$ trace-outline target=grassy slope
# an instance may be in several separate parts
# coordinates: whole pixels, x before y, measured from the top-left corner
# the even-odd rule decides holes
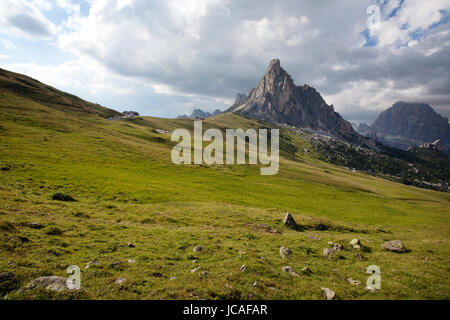
[[[83,100],[76,96],[63,92],[24,75],[8,71],[0,68],[0,88],[2,92],[10,92],[15,93],[21,96],[24,96],[33,101],[55,109],[69,111],[76,115],[86,113],[103,117],[112,117],[121,114],[114,110]]]
[[[19,276],[10,286],[16,288],[41,275],[64,275],[68,264],[83,266],[95,257],[101,264],[82,271],[82,292],[59,294],[36,291],[25,293],[10,292],[9,298],[135,298],[140,299],[209,298],[316,299],[322,297],[321,286],[332,288],[340,299],[428,298],[449,299],[449,194],[422,190],[346,170],[318,161],[314,154],[298,152],[297,157],[283,158],[277,176],[260,176],[258,166],[176,166],[170,162],[171,136],[153,133],[156,128],[170,130],[181,127],[192,128],[192,120],[171,120],[146,117],[113,122],[75,110],[42,105],[0,88],[0,271],[12,271]],[[229,113],[204,121],[204,127],[259,127],[259,123]],[[382,289],[373,294],[363,289],[368,275],[364,271],[371,264],[380,265],[382,274]],[[400,255],[384,251],[380,245],[387,239],[401,239],[411,252]],[[328,241],[340,241],[345,247],[336,260],[329,261],[321,254]],[[291,211],[305,230],[290,230],[281,225],[285,211]],[[362,238],[364,261],[357,260],[348,243],[353,238]],[[295,278],[281,271],[283,265],[289,265],[299,273],[305,265],[314,273]],[[62,202],[50,200],[51,195],[59,190],[75,197],[79,202]],[[284,260],[278,255],[280,245],[293,249],[292,259]],[[26,228],[22,222],[39,221],[47,227],[41,230]],[[59,237],[45,234],[53,225],[64,232]],[[291,137],[291,143],[301,150],[307,145],[305,141]],[[328,231],[316,231],[310,228],[320,222],[330,226]],[[267,233],[260,223],[280,230],[282,234]],[[206,277],[189,271],[197,266],[209,273]],[[362,281],[360,287],[347,284],[345,277]],[[120,276],[128,280],[121,287],[113,282]],[[196,245],[203,245],[206,249],[198,254],[191,250]],[[125,262],[118,269],[108,266],[115,261]],[[238,272],[242,263],[248,265],[246,272]],[[136,264],[127,264],[128,259],[136,259]],[[316,235],[321,240],[311,240],[310,235]],[[126,247],[129,242],[136,244],[135,248]],[[20,237],[27,237],[30,242],[23,242]],[[254,280],[260,284],[252,289]]]

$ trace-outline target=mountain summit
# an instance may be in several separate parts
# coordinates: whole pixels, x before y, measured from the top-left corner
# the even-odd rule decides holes
[[[303,85],[297,86],[291,77],[281,66],[279,59],[272,59],[269,64],[266,73],[259,82],[256,88],[252,89],[247,99],[242,104],[233,106],[232,111],[241,113],[249,117],[276,123],[281,123],[309,129],[328,134],[354,142],[359,141],[361,137],[354,131],[350,123],[343,119],[339,114],[334,111],[333,106],[327,105],[321,95],[312,87],[308,85]]]
[[[447,119],[436,113],[430,105],[423,103],[409,103],[398,101],[389,108],[381,113],[371,126],[370,130],[377,139],[388,145],[403,149],[410,147],[414,147],[426,143],[431,143],[439,138],[445,150],[450,150],[450,127]]]

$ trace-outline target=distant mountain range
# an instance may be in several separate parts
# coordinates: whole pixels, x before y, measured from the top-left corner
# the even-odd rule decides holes
[[[180,115],[176,118],[179,119],[184,119],[191,118],[195,119],[200,118],[206,118],[218,115],[222,113],[222,111],[218,110],[218,109],[211,113],[210,112],[206,112],[200,109],[194,109],[191,115]]]
[[[439,144],[443,150],[450,151],[450,128],[448,119],[436,113],[430,105],[423,103],[418,103],[396,102],[393,106],[382,112],[374,122],[370,126],[363,123],[359,125],[358,130],[360,134],[374,138],[386,145],[405,150],[412,147],[423,146],[430,144],[440,139]]]
[[[449,120],[436,113],[429,104],[397,102],[390,108],[381,113],[377,119],[370,125],[361,122],[358,126],[352,125],[335,112],[333,106],[326,103],[318,91],[306,84],[295,85],[290,75],[282,68],[278,59],[274,59],[270,62],[265,74],[261,79],[256,87],[250,91],[249,96],[238,92],[234,104],[226,111],[239,113],[247,117],[279,124],[285,124],[327,135],[358,145],[365,145],[377,149],[377,141],[387,146],[405,150],[415,147],[426,147],[450,152],[450,133]]]

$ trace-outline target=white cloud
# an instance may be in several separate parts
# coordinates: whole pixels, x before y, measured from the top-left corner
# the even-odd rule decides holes
[[[2,65],[2,68],[25,74],[29,76],[37,79],[42,82],[56,87],[62,90],[70,91],[88,92],[93,95],[110,94],[126,94],[131,93],[129,89],[112,84],[119,79],[109,72],[103,67],[94,61],[82,60],[78,59],[56,65],[41,65],[34,63],[10,63]]]
[[[43,1],[31,2],[23,0],[2,0],[0,3],[0,12],[3,12],[0,16],[0,25],[4,29],[0,32],[8,35],[13,34],[33,40],[38,39],[50,39],[56,34],[57,30],[56,26],[45,17],[41,10],[50,10],[51,8],[49,4]]]
[[[248,50],[252,50],[256,49],[262,50],[266,47],[272,46],[276,43],[283,43],[288,46],[296,46],[316,36],[319,32],[305,26],[309,23],[309,18],[305,16],[296,17],[284,17],[274,18],[264,17],[258,20],[246,20],[242,22],[243,28],[240,44],[244,46]]]
[[[426,31],[431,26],[439,22],[443,17],[442,10],[450,10],[450,2],[447,0],[434,0],[430,1],[416,0],[405,0],[394,16],[386,20],[382,19],[380,28],[370,30],[371,36],[378,38],[380,46],[384,46],[400,44],[405,44],[412,40],[411,32],[418,30]],[[399,7],[399,0],[390,0],[383,11],[384,16],[391,14],[393,9]]]

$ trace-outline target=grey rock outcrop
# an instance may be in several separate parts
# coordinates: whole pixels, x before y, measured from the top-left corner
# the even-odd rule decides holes
[[[288,266],[283,266],[282,269],[282,271],[286,272],[293,276],[298,277],[299,277],[298,273],[296,273],[292,267]]]
[[[443,151],[445,150],[445,146],[444,145],[439,138],[433,142],[429,143],[429,142],[422,144],[417,147],[420,149],[427,149],[435,151]]]
[[[295,227],[296,225],[296,223],[291,213],[287,212],[287,213],[283,221],[283,223],[287,226],[291,227]]]
[[[199,253],[203,250],[203,246],[195,246],[193,249],[194,252]]]
[[[281,246],[279,252],[280,250],[280,256],[283,258],[289,257],[291,255],[292,251],[289,249],[285,247]]]
[[[333,300],[335,296],[335,292],[334,291],[330,289],[325,287],[321,287],[321,290],[325,292],[324,293],[327,301],[328,300]]]
[[[21,291],[27,290],[31,290],[39,288],[42,288],[46,290],[55,291],[61,292],[71,290],[67,285],[67,278],[65,277],[53,276],[44,276],[36,279],[27,284],[26,286],[21,289]]]
[[[394,252],[403,253],[407,251],[405,247],[401,241],[399,240],[391,240],[382,244],[382,248],[383,246],[386,250]]]

